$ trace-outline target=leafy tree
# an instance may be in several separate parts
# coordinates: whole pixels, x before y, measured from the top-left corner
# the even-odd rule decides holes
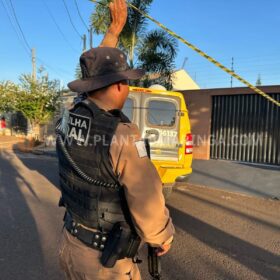
[[[16,102],[15,98],[14,98],[19,89],[17,88],[19,87],[12,82],[8,81],[3,81],[1,82],[0,83],[0,112],[10,112],[14,111],[15,106]]]
[[[35,81],[30,74],[24,74],[19,77],[20,83],[17,85],[11,82],[2,82],[0,85],[0,111],[6,112],[10,111],[15,112],[21,112],[30,123],[32,127],[33,131],[36,136],[39,136],[39,126],[48,123],[52,118],[60,103],[59,94],[59,80],[49,80],[48,75],[42,75]]]
[[[158,30],[154,30],[147,34],[147,35],[140,44],[138,55],[139,60],[138,67],[145,69],[150,75],[154,73],[160,73],[159,77],[155,78],[154,82],[158,83],[170,89],[172,86],[172,82],[171,75],[175,67],[174,61],[177,53],[176,47],[177,45],[176,40],[164,31]],[[149,76],[146,76],[144,80],[145,86],[149,86],[150,84]]]
[[[149,31],[147,29],[147,19],[139,13],[133,9],[129,7],[127,22],[120,36],[119,47],[121,49],[127,54],[130,66],[131,67],[141,67],[146,70],[147,74],[143,81],[144,86],[149,86],[152,82],[149,75],[154,75],[160,77],[156,80],[169,88],[171,87],[171,74],[175,66],[174,62],[177,52],[177,41],[166,32],[158,29]],[[110,13],[107,6],[97,5],[96,8],[91,17],[91,21],[95,34],[105,34],[110,23]],[[131,3],[144,12],[148,13],[152,0],[132,0]],[[100,0],[104,4],[108,4],[111,0]]]
[[[48,76],[44,76],[40,77],[35,81],[30,74],[23,74],[20,78],[19,92],[17,93],[15,105],[15,110],[22,112],[25,117],[30,121],[31,125],[36,126],[36,125],[45,124],[52,118],[58,106],[59,102],[59,80],[49,80]]]

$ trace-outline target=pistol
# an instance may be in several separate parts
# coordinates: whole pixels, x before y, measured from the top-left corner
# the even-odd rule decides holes
[[[152,277],[153,280],[160,280],[161,278],[161,267],[160,258],[157,254],[157,248],[153,247],[152,247],[148,245],[148,266],[149,272]]]
[[[102,253],[101,259],[101,263],[104,267],[111,268],[115,265],[118,260],[125,258],[131,258],[133,259],[136,255],[138,251],[141,242],[141,238],[136,234],[132,232],[130,227],[126,223],[122,222],[119,222],[114,225],[112,229],[109,233],[108,239],[105,245],[104,251]]]

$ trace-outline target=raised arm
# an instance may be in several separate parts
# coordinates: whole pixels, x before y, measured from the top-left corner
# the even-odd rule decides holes
[[[110,3],[109,7],[112,21],[104,37],[104,38],[99,47],[116,47],[118,42],[119,36],[122,31],[127,19],[127,5],[125,0],[114,0]]]

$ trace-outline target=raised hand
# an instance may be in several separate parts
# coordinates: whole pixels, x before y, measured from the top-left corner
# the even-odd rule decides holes
[[[109,7],[112,21],[108,29],[107,33],[106,33],[102,42],[99,47],[116,47],[118,42],[119,36],[122,31],[127,19],[127,5],[125,0],[114,0],[110,3]]]
[[[110,32],[115,33],[113,34],[119,35],[121,32],[122,31],[127,19],[127,5],[125,0],[114,0],[110,3],[109,7],[111,15],[112,22],[109,28]]]

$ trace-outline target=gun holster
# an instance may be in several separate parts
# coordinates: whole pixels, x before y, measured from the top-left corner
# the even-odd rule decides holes
[[[104,267],[111,268],[115,265],[116,261],[125,258],[134,258],[139,248],[141,241],[140,237],[136,233],[132,232],[128,224],[123,222],[119,222],[114,225],[112,229],[109,233],[108,239],[105,245],[101,258],[101,263]]]

